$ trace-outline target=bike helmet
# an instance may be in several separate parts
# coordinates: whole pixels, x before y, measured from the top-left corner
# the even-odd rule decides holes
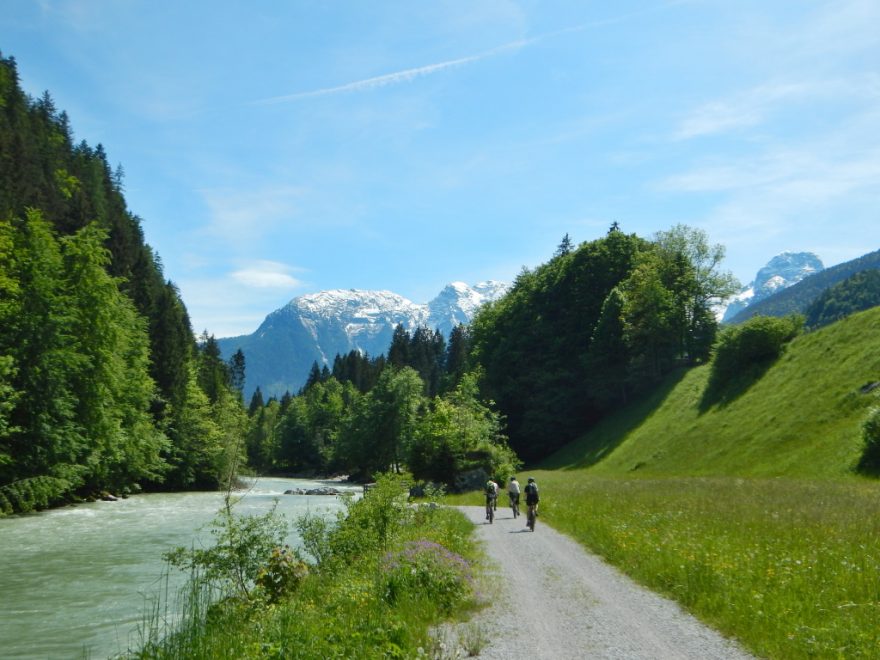
[[[515,475],[514,477],[513,475],[510,479],[510,481],[515,481],[516,479]]]
[[[528,481],[529,483],[533,483],[535,481],[534,478],[530,477],[529,476]]]

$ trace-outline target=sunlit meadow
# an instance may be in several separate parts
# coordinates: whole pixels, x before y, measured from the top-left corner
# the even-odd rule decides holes
[[[720,478],[624,479],[590,477],[563,472],[534,472],[542,488],[542,519],[578,540],[644,584],[670,596],[719,630],[736,638],[758,655],[777,658],[824,657],[880,657],[880,486],[869,481],[817,482]]]

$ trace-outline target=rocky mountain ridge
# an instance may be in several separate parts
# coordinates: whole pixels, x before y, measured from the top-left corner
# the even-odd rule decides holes
[[[820,258],[812,252],[784,252],[774,257],[763,267],[757,273],[754,280],[731,299],[720,315],[722,323],[730,322],[737,315],[748,307],[769,297],[780,291],[800,282],[806,277],[824,270],[824,266]]]
[[[391,291],[355,290],[336,289],[299,296],[283,307],[269,314],[253,334],[217,340],[226,359],[240,348],[245,355],[246,367],[245,397],[249,398],[258,385],[265,395],[280,395],[287,391],[295,392],[305,382],[313,361],[331,366],[336,354],[344,355],[353,350],[373,356],[387,352],[395,326],[400,325],[411,331],[418,327],[437,329],[446,336],[459,323],[469,323],[480,306],[503,295],[508,289],[507,283],[488,281],[471,286],[458,281],[449,284],[427,304],[419,304]]]

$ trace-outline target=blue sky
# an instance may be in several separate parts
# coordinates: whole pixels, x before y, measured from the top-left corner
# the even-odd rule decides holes
[[[425,303],[450,281],[508,280],[548,259],[566,232],[577,242],[601,237],[613,221],[646,238],[679,222],[703,229],[728,250],[725,266],[746,284],[772,256],[784,251],[815,251],[829,266],[880,248],[880,4],[876,0],[796,1],[559,2],[539,1],[392,2],[91,0],[7,0],[0,16],[0,50],[17,58],[22,85],[34,96],[46,89],[69,115],[77,139],[105,146],[111,165],[123,164],[127,200],[188,306],[196,333],[206,328],[218,336],[252,332],[266,315],[298,295],[331,288],[388,289]]]

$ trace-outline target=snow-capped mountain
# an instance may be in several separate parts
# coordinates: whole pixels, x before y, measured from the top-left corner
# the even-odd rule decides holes
[[[431,301],[427,304],[428,318],[426,325],[430,328],[440,330],[446,337],[453,327],[461,323],[467,324],[474,316],[479,307],[488,302],[499,298],[508,290],[508,285],[497,281],[490,280],[473,286],[460,282],[454,282],[448,285]]]
[[[296,391],[303,384],[314,361],[331,366],[336,353],[343,355],[353,350],[372,355],[384,354],[389,347],[395,327],[400,324],[410,332],[420,326],[440,330],[446,337],[458,323],[469,323],[480,306],[503,295],[508,287],[504,283],[489,281],[472,286],[459,282],[450,283],[428,304],[418,304],[390,291],[333,290],[300,296],[268,316],[253,334],[217,340],[226,359],[241,347],[246,359],[245,397],[249,397],[258,385],[266,395],[279,395],[287,391]]]
[[[747,307],[799,282],[808,276],[824,270],[824,266],[821,260],[816,254],[809,252],[784,252],[770,260],[767,265],[760,269],[752,282],[731,299],[726,308],[718,311],[722,322],[728,322]]]

